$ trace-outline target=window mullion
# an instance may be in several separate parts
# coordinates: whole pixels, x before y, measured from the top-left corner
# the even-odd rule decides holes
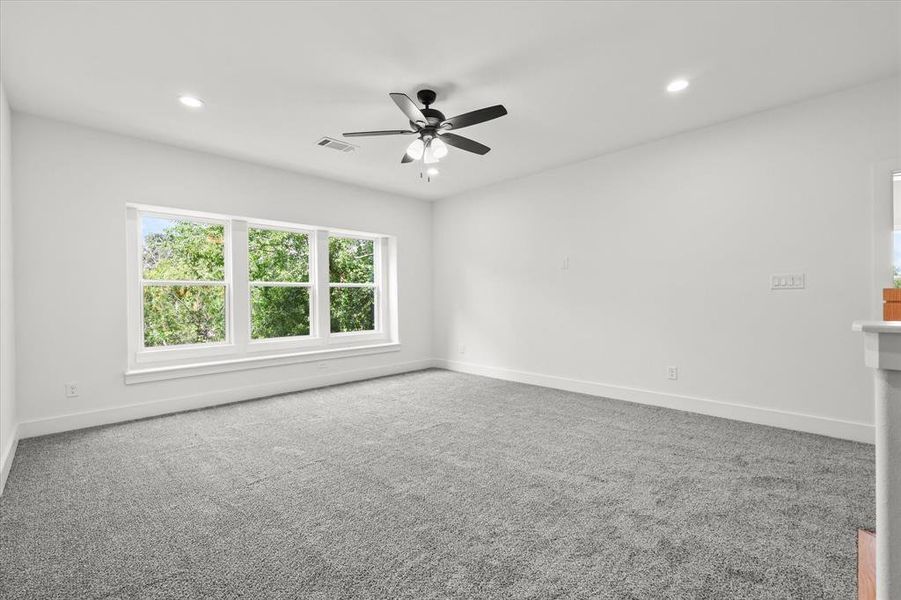
[[[393,340],[397,341],[398,337],[397,286],[397,253],[396,242],[386,237],[380,240],[380,260],[379,264],[380,274],[379,301],[383,320],[381,324],[381,331],[385,334],[390,335]]]
[[[323,339],[327,339],[330,333],[329,280],[329,233],[325,230],[316,230],[315,235],[315,250],[314,255],[315,259],[313,295],[314,316],[316,325],[315,335]]]
[[[248,281],[249,276],[248,257],[248,226],[246,221],[234,220],[231,222],[230,241],[231,266],[230,271],[231,317],[231,338],[238,349],[243,352],[247,347],[250,337],[250,293]]]
[[[385,257],[384,239],[374,240],[373,246],[374,250],[374,275],[373,280],[374,284],[375,322],[375,330],[379,332],[383,332],[387,320],[384,310],[383,292],[385,288],[384,281],[384,255]]]
[[[128,255],[127,268],[128,286],[127,290],[128,306],[128,342],[129,366],[135,366],[137,353],[143,348],[143,286],[141,282],[143,271],[142,255],[143,243],[141,233],[141,222],[137,210],[129,206],[126,211]]]

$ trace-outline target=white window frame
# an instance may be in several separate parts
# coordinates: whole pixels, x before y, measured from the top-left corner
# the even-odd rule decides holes
[[[384,289],[382,256],[384,251],[378,237],[363,234],[333,230],[329,232],[329,237],[369,240],[373,240],[373,283],[332,283],[330,279],[330,271],[327,276],[329,282],[325,293],[330,296],[330,289],[335,288],[370,288],[374,290],[374,330],[347,332],[331,332],[329,323],[330,336],[337,344],[344,340],[353,340],[378,339],[383,335],[383,324],[388,320],[385,303],[382,299],[382,293]],[[328,257],[326,257],[326,264],[328,267]]]
[[[126,383],[133,383],[311,361],[398,350],[396,279],[396,239],[389,235],[138,204],[126,204],[127,250],[128,364],[125,375]],[[143,242],[140,219],[145,216],[224,224],[226,311],[226,338],[224,342],[144,348],[143,325],[143,289],[148,283],[143,280]],[[248,228],[284,230],[308,235],[310,251],[309,283],[268,282],[269,285],[289,285],[293,287],[307,287],[310,291],[310,335],[255,340],[251,338],[250,287],[266,282],[251,282],[249,278]],[[330,287],[328,241],[330,236],[374,240],[374,280],[372,284],[338,284],[344,287],[373,287],[375,291],[375,331],[330,333],[329,291]],[[180,282],[170,282],[175,285],[224,285],[217,282]]]
[[[895,270],[896,266],[894,257],[896,249],[894,246],[895,234],[901,231],[901,227],[895,224],[901,223],[901,215],[896,214],[899,209],[899,201],[901,198],[897,198],[894,191],[896,186],[901,185],[901,170],[892,172],[892,189],[891,193],[893,213],[892,252],[891,258],[892,268],[892,284],[896,287],[901,287],[901,275],[896,275]]]
[[[316,282],[316,272],[318,265],[319,244],[317,242],[317,229],[255,220],[246,220],[243,232],[243,250],[245,258],[249,263],[248,233],[251,228],[260,229],[277,230],[308,235],[309,252],[308,283],[288,282],[255,282],[248,279],[246,324],[247,330],[247,352],[254,353],[268,352],[281,349],[304,348],[313,348],[322,345],[320,332],[328,336],[328,330],[322,330],[316,314],[320,311]],[[252,318],[250,306],[250,291],[253,286],[306,287],[310,291],[310,334],[303,336],[297,336],[256,339],[252,339]]]

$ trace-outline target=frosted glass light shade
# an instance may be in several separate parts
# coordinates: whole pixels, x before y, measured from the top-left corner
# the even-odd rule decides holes
[[[436,159],[440,159],[445,157],[448,153],[448,148],[445,142],[437,138],[436,138],[431,141],[430,146],[433,153]]]
[[[438,162],[439,160],[434,150],[434,141],[427,146],[425,148],[423,155],[423,162],[426,164],[433,164]]]
[[[414,160],[418,160],[422,158],[425,146],[421,139],[417,138],[408,147],[406,151],[407,155]]]

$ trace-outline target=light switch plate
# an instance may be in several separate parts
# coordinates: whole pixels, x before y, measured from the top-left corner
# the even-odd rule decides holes
[[[786,273],[771,275],[771,290],[804,289],[806,284],[806,275],[803,273]]]

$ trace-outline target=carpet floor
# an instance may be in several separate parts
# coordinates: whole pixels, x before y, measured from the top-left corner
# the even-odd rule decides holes
[[[874,454],[871,446],[800,433],[438,370],[426,371],[21,441],[0,506],[0,597],[28,599],[233,599],[445,598],[756,599],[849,599],[856,596],[856,529],[874,526]]]

